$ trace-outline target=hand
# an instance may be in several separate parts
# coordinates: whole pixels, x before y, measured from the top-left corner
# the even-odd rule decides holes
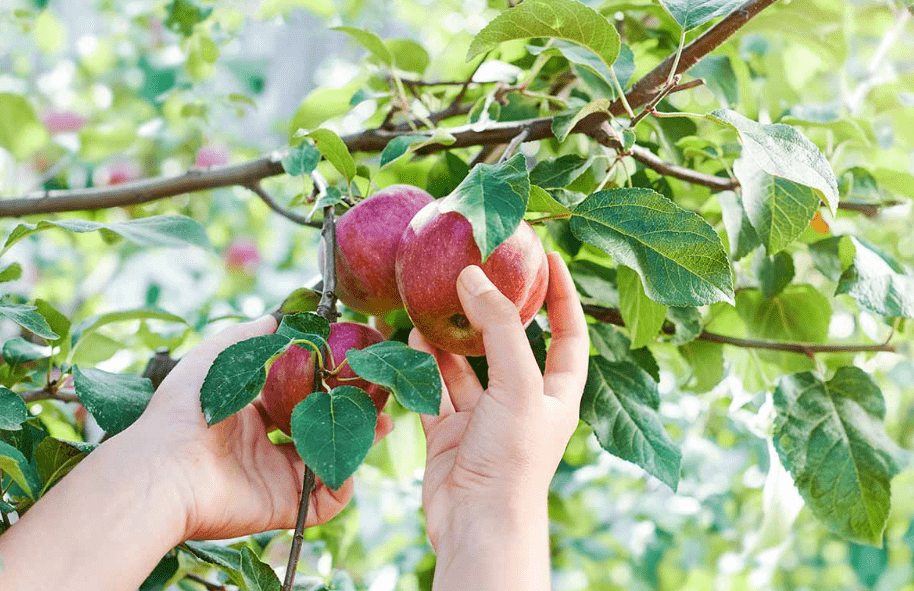
[[[258,320],[233,326],[209,338],[186,354],[158,388],[147,409],[136,424],[129,429],[134,437],[151,438],[159,449],[170,458],[174,480],[187,512],[185,539],[213,539],[234,537],[267,530],[294,528],[303,483],[304,465],[292,444],[274,445],[266,435],[272,426],[258,399],[238,413],[211,427],[206,427],[199,400],[201,385],[214,359],[226,347],[241,340],[274,332],[277,323],[270,315]],[[318,481],[315,491],[311,493],[307,526],[324,523],[338,513],[349,501],[353,492],[353,482],[350,478],[336,492]],[[381,414],[376,429],[376,441],[391,431],[393,426],[389,415]]]
[[[549,254],[549,286],[546,301],[552,336],[544,376],[540,373],[514,305],[496,289],[477,266],[464,269],[458,279],[458,294],[470,323],[482,332],[489,366],[489,388],[483,389],[465,358],[435,349],[415,331],[410,335],[410,345],[435,355],[445,385],[439,417],[421,416],[427,440],[427,464],[422,492],[430,540],[440,554],[442,544],[474,544],[470,540],[456,541],[472,522],[486,521],[507,514],[521,520],[531,515],[544,516],[549,484],[578,420],[580,400],[586,378],[589,344],[586,323],[569,273],[559,255]]]

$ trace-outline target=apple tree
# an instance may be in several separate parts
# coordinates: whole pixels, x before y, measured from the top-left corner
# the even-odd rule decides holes
[[[338,225],[367,198],[392,185],[417,186],[468,223],[469,245],[485,261],[522,226],[567,261],[588,318],[591,354],[579,425],[551,486],[550,505],[554,589],[910,589],[914,573],[914,477],[908,468],[914,439],[914,362],[910,346],[914,313],[914,175],[914,7],[898,0],[633,0],[473,0],[361,2],[161,0],[145,3],[14,1],[0,11],[0,373],[0,533],[99,444],[131,424],[183,352],[220,325],[268,312],[282,320],[277,332],[230,346],[213,364],[199,396],[205,420],[214,425],[253,401],[283,365],[306,399],[283,402],[288,426],[270,437],[293,442],[306,463],[305,494],[317,477],[337,487],[355,472],[365,487],[351,507],[325,526],[226,541],[188,541],[165,556],[142,589],[430,589],[434,560],[419,512],[424,446],[417,413],[435,414],[442,387],[434,359],[405,345],[414,321],[392,296],[347,299],[350,264],[341,265]],[[407,225],[418,206],[407,214],[368,216],[344,239],[354,251]],[[534,352],[542,359],[551,337],[545,314],[539,312],[526,328]],[[370,324],[381,332],[355,343],[332,335],[336,322]],[[404,271],[420,284],[439,252],[414,255]],[[398,427],[389,438],[371,447],[381,406]],[[393,266],[397,249],[389,246],[377,267]],[[485,356],[470,361],[485,381]]]

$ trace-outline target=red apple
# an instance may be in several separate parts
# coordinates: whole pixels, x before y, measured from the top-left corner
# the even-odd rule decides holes
[[[311,349],[293,346],[275,360],[269,371],[261,396],[264,408],[276,426],[286,434],[290,434],[290,421],[293,408],[312,392],[315,369],[315,357]],[[353,323],[344,322],[332,324],[328,344],[333,360],[324,360],[327,371],[334,371],[344,362],[348,349],[362,349],[384,340],[383,336],[369,326]],[[368,393],[379,412],[383,409],[389,395],[388,391],[359,378],[347,363],[337,374],[323,381],[328,389],[346,385],[359,387]]]
[[[87,121],[85,117],[75,112],[69,111],[50,111],[45,113],[42,119],[45,126],[51,134],[55,134],[80,131]]]
[[[127,159],[122,159],[113,161],[99,168],[96,172],[96,185],[114,185],[136,180],[141,176],[142,170],[139,164],[135,161]]]
[[[226,250],[224,255],[227,268],[231,271],[249,273],[253,273],[260,261],[259,251],[256,242],[248,238],[238,238],[232,242]]]
[[[399,184],[389,186],[361,202],[340,217],[336,230],[337,247],[336,251],[337,295],[341,301],[354,310],[378,316],[382,316],[402,306],[395,275],[395,258],[400,237],[414,215],[425,206],[435,199],[424,190],[409,185]],[[323,245],[321,243],[319,259],[323,268]]]
[[[474,240],[470,222],[458,212],[440,212],[440,202],[434,202],[417,213],[403,234],[396,258],[396,276],[399,290],[409,316],[421,334],[436,347],[459,355],[480,356],[485,354],[481,333],[471,326],[459,301],[456,285],[458,274],[468,265],[478,265],[497,288],[516,305],[522,323],[527,326],[544,303],[548,282],[548,262],[541,242],[532,227],[525,222],[482,263],[480,251]]]
[[[197,152],[195,162],[196,166],[201,167],[221,166],[227,164],[229,160],[230,152],[226,146],[222,145],[208,145],[200,148]]]

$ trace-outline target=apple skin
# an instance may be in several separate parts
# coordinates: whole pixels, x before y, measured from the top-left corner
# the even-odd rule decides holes
[[[382,316],[403,306],[397,287],[395,272],[395,258],[400,238],[413,216],[421,209],[435,200],[432,196],[423,190],[405,183],[389,186],[359,203],[341,216],[336,227],[336,264],[337,280],[336,293],[339,299],[353,310],[377,316]],[[321,242],[319,259],[323,270],[323,242]]]
[[[315,364],[313,353],[311,349],[294,345],[275,360],[269,371],[261,396],[264,409],[277,427],[289,436],[291,417],[294,407],[312,393]],[[332,324],[328,342],[334,363],[331,368],[329,359],[325,361],[328,371],[334,371],[346,358],[346,351],[353,348],[362,349],[386,339],[373,328],[362,324],[342,322]],[[340,386],[347,385],[359,387],[368,393],[378,411],[382,411],[390,393],[379,386],[360,379],[342,382],[340,378],[358,378],[347,363],[337,374],[324,380],[326,386],[330,389]]]
[[[406,310],[418,330],[430,343],[443,350],[465,356],[481,356],[485,354],[482,334],[470,325],[459,300],[456,284],[458,275],[468,265],[478,265],[497,288],[514,303],[524,326],[528,325],[543,304],[548,286],[548,261],[541,241],[529,224],[522,222],[511,236],[494,251],[485,263],[481,263],[481,253],[473,238],[470,222],[458,212],[440,212],[440,201],[427,206],[415,216],[402,236],[396,259],[396,279]]]
[[[200,148],[197,152],[195,160],[195,165],[203,168],[217,166],[221,166],[227,164],[229,160],[230,154],[229,147],[219,144],[207,145]]]
[[[85,124],[88,120],[78,113],[71,111],[51,111],[44,114],[42,119],[45,126],[52,135],[63,133],[78,132]]]
[[[226,267],[231,271],[249,274],[253,274],[261,260],[258,247],[255,241],[249,238],[238,238],[232,242],[226,250],[224,255]]]

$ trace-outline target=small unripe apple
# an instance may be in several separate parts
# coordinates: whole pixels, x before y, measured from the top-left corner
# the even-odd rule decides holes
[[[61,133],[76,132],[80,130],[88,120],[78,113],[71,111],[48,111],[42,118],[44,125],[52,135]]]
[[[382,316],[402,306],[395,275],[395,259],[400,237],[414,215],[434,199],[430,194],[414,186],[400,184],[389,186],[361,202],[341,216],[337,224],[336,235],[336,265],[337,279],[336,294],[341,301],[354,310],[378,316]],[[323,243],[321,243],[319,259],[323,268]]]
[[[290,434],[290,421],[294,407],[313,392],[315,372],[315,355],[311,349],[294,345],[275,360],[269,371],[261,396],[264,408],[276,426],[286,434]],[[346,351],[353,349],[362,349],[384,340],[383,336],[371,327],[355,323],[344,322],[332,324],[327,344],[333,359],[324,359],[325,369],[333,373],[346,359]],[[324,383],[328,389],[346,385],[355,386],[367,391],[379,413],[383,408],[389,396],[389,391],[358,377],[347,363],[337,373],[324,379]]]
[[[398,287],[408,314],[419,332],[432,344],[439,348],[459,355],[480,356],[485,354],[482,334],[471,326],[460,303],[456,285],[458,275],[468,265],[478,265],[501,293],[514,303],[524,326],[528,325],[544,302],[548,283],[548,262],[541,241],[529,224],[522,222],[511,236],[494,250],[483,264],[480,251],[474,240],[470,222],[458,212],[440,212],[440,202],[434,202],[417,213],[402,236],[396,259],[396,274]]]
[[[231,243],[225,251],[225,260],[226,266],[230,271],[248,273],[253,273],[261,260],[257,244],[252,240],[248,238],[238,238]]]

